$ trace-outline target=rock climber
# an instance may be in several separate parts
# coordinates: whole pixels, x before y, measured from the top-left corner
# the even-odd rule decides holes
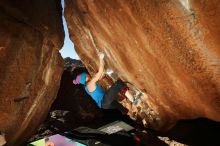
[[[120,79],[115,82],[109,89],[106,93],[105,93],[103,88],[100,86],[98,82],[102,77],[104,73],[104,53],[100,53],[98,54],[99,58],[99,67],[98,71],[94,76],[90,76],[89,74],[85,72],[78,74],[74,80],[73,79],[73,84],[81,84],[83,85],[85,90],[97,104],[99,108],[108,109],[117,109],[121,111],[123,113],[127,113],[128,111],[122,105],[117,102],[119,100],[119,96],[118,95],[120,94],[128,99],[130,106],[131,107],[136,104],[138,100],[140,96],[138,96],[138,98],[134,98],[132,94],[129,91],[129,89],[125,83],[121,80]]]

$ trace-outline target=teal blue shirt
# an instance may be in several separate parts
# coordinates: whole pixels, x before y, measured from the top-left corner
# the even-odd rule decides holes
[[[91,96],[94,101],[95,99],[95,101],[100,109],[101,107],[103,98],[105,93],[102,87],[98,84],[96,84],[96,88],[93,92],[89,92],[88,88],[85,86],[85,89],[87,93]]]

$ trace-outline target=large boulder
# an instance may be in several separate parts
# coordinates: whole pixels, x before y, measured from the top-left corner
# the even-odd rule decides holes
[[[63,70],[63,61],[59,51],[63,44],[64,35],[62,23],[62,10],[60,1],[48,0],[36,0],[32,1],[26,0],[21,1],[19,0],[1,0],[0,5],[0,73],[0,130],[6,133],[6,138],[8,142],[8,145],[21,145],[36,129],[39,125],[46,117],[48,111],[57,94],[59,88],[60,80]]]
[[[220,44],[220,19],[218,19],[220,15],[220,2],[216,0],[212,1],[180,0],[154,0],[137,0],[65,0],[65,16],[67,20],[69,30],[77,52],[91,74],[97,71],[98,61],[97,53],[101,51],[105,53],[106,69],[110,69],[122,79],[125,81],[130,82],[134,89],[139,90],[145,94],[142,98],[142,102],[136,112],[137,119],[143,122],[146,127],[151,127],[155,129],[162,129],[171,127],[177,121],[181,119],[192,119],[200,117],[205,117],[216,121],[220,121]],[[103,85],[107,87],[105,82]]]

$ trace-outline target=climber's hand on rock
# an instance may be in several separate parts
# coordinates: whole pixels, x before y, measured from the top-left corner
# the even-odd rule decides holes
[[[0,137],[0,145],[2,146],[2,145],[6,144],[6,140],[4,134],[1,134]]]
[[[100,59],[104,59],[105,55],[103,52],[99,52],[98,55]]]

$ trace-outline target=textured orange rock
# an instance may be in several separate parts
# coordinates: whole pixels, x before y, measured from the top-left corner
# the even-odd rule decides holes
[[[220,18],[220,2],[216,0],[212,1],[197,1],[165,0],[161,1],[157,0],[153,1],[147,0],[80,0],[66,0],[65,14],[70,32],[71,37],[75,44],[76,50],[84,63],[92,74],[97,70],[97,51],[103,51],[106,55],[106,68],[110,68],[124,80],[130,82],[137,88],[145,93],[142,103],[142,110],[145,111],[137,114],[141,117],[143,123],[147,126],[157,129],[167,128],[173,125],[177,120],[184,119],[191,119],[199,117],[205,117],[213,120],[220,121],[220,87]],[[154,116],[151,115],[152,111]]]
[[[3,0],[0,3],[0,82],[0,130],[5,132],[8,145],[19,145],[25,141],[28,138],[44,119],[58,91],[61,76],[63,69],[63,61],[58,51],[62,46],[64,36],[63,31],[61,16],[60,2],[39,0],[28,2],[30,1],[23,1],[17,0],[13,1]]]

